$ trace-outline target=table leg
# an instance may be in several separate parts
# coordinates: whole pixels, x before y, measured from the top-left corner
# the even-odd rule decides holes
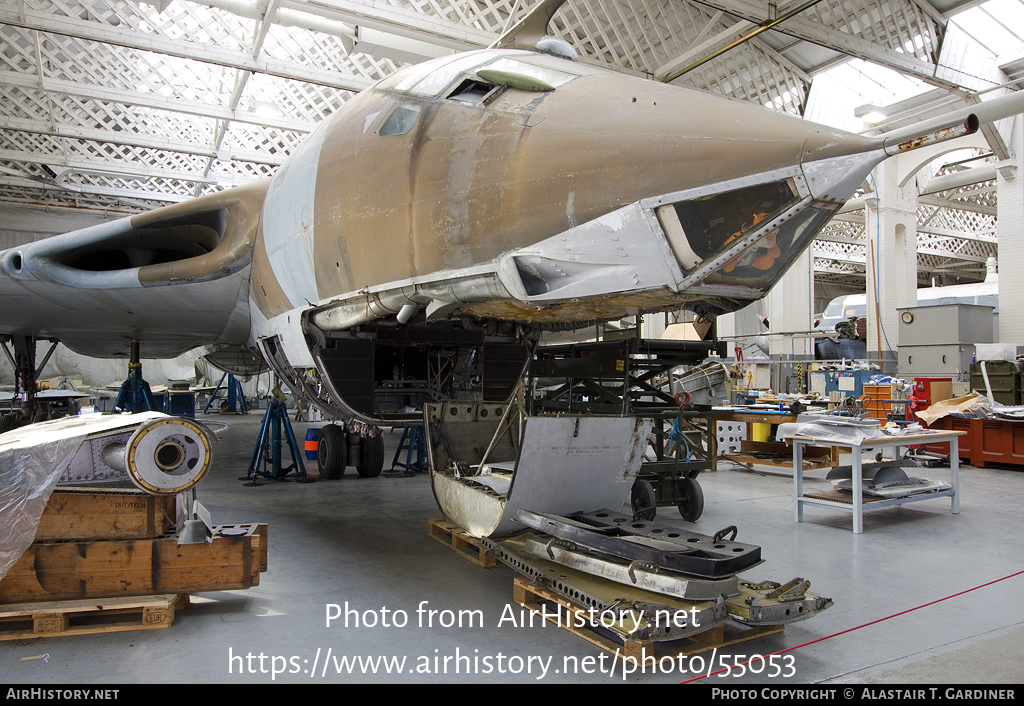
[[[953,491],[953,495],[951,499],[951,506],[952,514],[960,514],[959,471],[960,464],[958,446],[958,437],[954,437],[950,443],[950,452],[951,484]]]
[[[852,447],[853,455],[852,471],[853,505],[853,533],[858,534],[863,532],[863,492],[862,469],[862,457],[860,445]]]
[[[714,472],[717,471],[717,423],[713,415],[708,418],[708,434],[710,458],[710,471]]]
[[[796,522],[802,522],[803,518],[802,488],[803,484],[802,479],[802,465],[803,447],[802,442],[795,440],[793,444],[794,478],[794,510]]]

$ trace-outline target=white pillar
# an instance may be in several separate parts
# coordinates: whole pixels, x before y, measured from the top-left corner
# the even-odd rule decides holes
[[[998,221],[997,225],[999,281],[999,342],[1024,346],[1024,307],[1013,304],[1024,301],[1024,277],[1019,276],[1024,270],[1024,171],[1022,167],[1024,147],[1024,119],[1017,115],[1012,129],[1011,144],[1012,157],[1008,160],[1009,164],[998,170],[997,185]]]
[[[900,187],[897,158],[890,158],[877,167],[872,174],[875,191],[866,201],[866,239],[868,246],[866,254],[868,342],[867,351],[870,358],[877,358],[880,350],[882,359],[895,360],[898,347],[898,307],[915,306],[917,301],[916,246],[917,202],[916,185],[912,180],[906,187]]]
[[[786,273],[768,293],[768,313],[771,356],[782,356],[784,360],[794,356],[805,356],[813,354],[813,339],[808,337],[797,337],[785,334],[810,331],[812,326],[814,291],[813,258],[809,247],[794,263]]]

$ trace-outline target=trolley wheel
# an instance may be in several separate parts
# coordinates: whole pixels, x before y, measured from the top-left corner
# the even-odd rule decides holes
[[[382,434],[378,431],[377,436],[365,436],[361,438],[362,452],[362,457],[360,462],[356,467],[358,474],[362,477],[377,477],[382,472],[384,461],[384,442]]]
[[[701,517],[704,507],[704,501],[702,489],[696,479],[685,477],[678,480],[676,486],[677,493],[681,498],[677,505],[680,514],[684,520],[694,522]]]
[[[341,427],[335,424],[330,424],[322,428],[317,447],[317,462],[319,475],[324,479],[333,480],[341,478],[345,472],[346,462],[346,452],[347,448],[345,434]]]
[[[631,506],[635,519],[640,519],[650,521],[655,518],[657,510],[657,503],[654,488],[650,482],[642,479],[637,479],[632,486],[631,493]]]

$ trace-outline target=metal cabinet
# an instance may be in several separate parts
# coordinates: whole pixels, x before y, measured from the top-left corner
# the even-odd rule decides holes
[[[966,380],[965,376],[975,354],[975,346],[971,344],[947,344],[945,345],[900,345],[898,356],[898,376],[906,378],[931,377],[949,377],[962,382]]]
[[[899,346],[982,343],[993,343],[993,307],[961,304],[950,305],[898,308],[900,314],[899,325]]]

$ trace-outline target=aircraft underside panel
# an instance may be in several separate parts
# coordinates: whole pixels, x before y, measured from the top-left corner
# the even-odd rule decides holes
[[[463,399],[469,401],[506,402],[513,394],[530,357],[531,347],[515,337],[485,337],[485,327],[480,325],[467,328],[443,324],[434,326],[384,327],[366,331],[364,338],[329,338],[314,350],[324,384],[344,405],[365,421],[396,422],[413,416],[411,421],[417,421],[423,404],[441,399]]]

